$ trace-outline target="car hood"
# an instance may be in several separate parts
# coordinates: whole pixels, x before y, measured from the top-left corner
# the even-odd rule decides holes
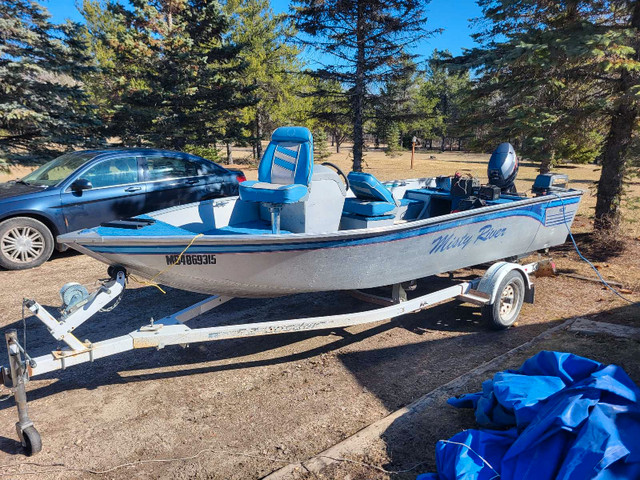
[[[45,188],[41,186],[33,185],[26,185],[21,183],[13,182],[8,182],[6,183],[0,183],[0,200],[8,199],[12,197],[16,197],[26,195],[37,192],[42,192]]]

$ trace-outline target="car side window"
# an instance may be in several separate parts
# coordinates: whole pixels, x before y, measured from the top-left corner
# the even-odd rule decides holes
[[[150,181],[165,180],[169,179],[190,177],[199,175],[198,169],[198,165],[194,162],[181,158],[164,156],[147,157],[148,175]]]
[[[209,160],[200,160],[197,165],[198,165],[198,175],[221,175],[225,173],[225,171],[223,168]]]
[[[115,186],[135,183],[139,181],[139,177],[138,166],[136,157],[120,157],[103,161],[90,168],[80,177],[89,180],[94,188]]]

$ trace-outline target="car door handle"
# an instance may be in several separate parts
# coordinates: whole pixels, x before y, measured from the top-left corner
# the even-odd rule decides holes
[[[125,192],[132,192],[139,191],[143,188],[141,187],[129,187],[125,189]]]
[[[188,185],[194,185],[199,183],[200,181],[196,179],[190,179],[192,180],[187,180],[184,182]]]

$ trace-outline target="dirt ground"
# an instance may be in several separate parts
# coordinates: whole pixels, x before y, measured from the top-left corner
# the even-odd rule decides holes
[[[472,409],[455,409],[445,402],[454,394],[481,391],[481,382],[492,377],[498,371],[517,368],[528,358],[543,350],[566,351],[602,362],[621,366],[636,383],[640,385],[640,367],[637,361],[639,345],[637,340],[601,335],[592,335],[561,329],[532,345],[501,360],[488,372],[474,375],[453,393],[446,389],[434,392],[429,407],[407,419],[400,417],[392,423],[379,438],[368,439],[358,446],[363,455],[344,455],[338,458],[346,460],[331,465],[317,473],[305,472],[303,468],[294,469],[290,476],[297,480],[318,480],[341,479],[360,480],[375,479],[414,480],[417,473],[436,472],[436,466],[432,452],[437,441],[451,437],[462,430],[478,428]],[[378,468],[382,468],[392,473],[381,472]]]
[[[0,403],[0,477],[48,479],[99,478],[253,479],[261,477],[289,463],[309,458],[437,387],[531,339],[568,318],[579,316],[638,326],[640,313],[596,283],[561,276],[536,279],[536,304],[525,306],[516,327],[500,333],[487,330],[475,306],[453,302],[391,321],[312,334],[297,333],[270,337],[220,341],[208,344],[135,351],[34,378],[28,386],[31,416],[43,438],[43,451],[31,460],[21,455],[15,432],[16,414],[12,399]],[[37,299],[44,306],[59,306],[58,289],[69,280],[91,285],[105,276],[105,265],[69,251],[33,270],[18,272],[0,271],[0,328],[22,328],[20,303],[24,297]],[[234,300],[189,323],[193,326],[240,323],[339,313],[371,308],[345,293],[332,292],[263,300]],[[128,333],[153,318],[160,318],[204,298],[200,295],[171,289],[166,292],[132,283],[114,312],[100,314],[76,331],[78,337],[96,341]],[[365,461],[392,469],[405,468],[417,457],[428,462],[409,475],[433,469],[434,442],[470,425],[472,416],[464,412],[449,413],[442,407],[412,435],[390,433]],[[419,153],[414,171],[409,170],[409,154],[391,159],[376,151],[366,154],[367,170],[384,179],[430,176],[467,170],[485,178],[488,156],[450,153]],[[637,381],[637,342],[598,340],[565,334],[553,337],[546,348],[574,351],[607,363],[620,362]],[[624,232],[627,249],[623,255],[602,260],[596,264],[605,278],[623,284],[632,300],[640,300],[640,243],[632,209],[627,211]],[[27,318],[28,350],[34,356],[45,354],[55,346],[45,327],[33,318]],[[552,252],[561,272],[593,276],[568,244]],[[586,194],[574,229],[580,245],[585,244],[596,199]],[[569,173],[574,185],[587,190],[599,176],[599,170],[591,165],[560,169]],[[388,478],[377,471],[344,464],[322,478]],[[524,192],[535,176],[534,168],[525,164],[521,167],[519,187]],[[348,171],[348,152],[328,158]],[[438,286],[441,281],[421,282],[417,294]],[[464,279],[478,271],[456,271],[456,279]],[[256,171],[242,166],[251,179]]]

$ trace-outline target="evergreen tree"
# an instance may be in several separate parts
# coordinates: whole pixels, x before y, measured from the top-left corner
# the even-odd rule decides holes
[[[618,70],[613,81],[614,98],[611,110],[610,124],[602,154],[602,170],[599,182],[595,215],[597,228],[612,229],[618,225],[620,216],[619,207],[623,193],[623,182],[628,162],[631,157],[631,147],[639,115],[638,92],[640,88],[640,0],[620,2],[616,13],[621,14],[624,26],[629,28],[625,44],[628,48],[623,59],[607,64],[609,68]],[[614,37],[620,21],[617,14],[609,23],[609,36]]]
[[[361,168],[364,140],[364,125],[367,118],[367,101],[373,84],[381,84],[404,69],[408,65],[400,60],[409,56],[405,50],[427,34],[424,29],[426,22],[424,7],[427,0],[293,0],[293,18],[301,34],[300,41],[335,59],[331,64],[313,72],[316,77],[336,81],[348,88],[351,102],[353,133],[353,169],[360,172]]]
[[[314,80],[310,90],[306,95],[307,98],[312,98],[313,102],[310,114],[313,118],[317,119],[320,126],[328,131],[331,137],[332,146],[336,147],[336,153],[340,153],[340,147],[347,139],[351,130],[351,123],[350,98],[338,81],[315,79]]]
[[[317,161],[325,159],[330,156],[328,145],[328,139],[326,131],[322,128],[316,128],[314,131],[314,140],[313,144],[314,148],[314,159]]]
[[[416,132],[413,123],[428,113],[419,110],[418,96],[419,92],[419,75],[416,63],[406,58],[404,67],[393,77],[388,78],[379,93],[372,100],[374,113],[373,130],[377,141],[382,140],[387,144],[387,153],[396,154],[401,148],[401,138],[411,136]]]
[[[250,88],[241,83],[246,64],[237,61],[241,47],[228,40],[229,22],[217,2],[206,0],[159,0],[152,2],[141,0],[130,0],[131,10],[112,2],[107,7],[123,28],[118,28],[106,35],[106,42],[115,53],[114,67],[108,72],[116,79],[116,96],[119,100],[111,124],[111,134],[120,137],[125,144],[149,142],[156,146],[184,149],[187,144],[210,145],[221,139],[229,142],[230,128],[220,132],[221,121],[238,109],[255,103]]]
[[[425,75],[420,75],[416,80],[416,85],[415,108],[418,114],[416,118],[411,122],[410,127],[413,135],[432,144],[432,139],[438,135],[438,129],[442,127],[443,118],[436,109],[440,99],[430,78]]]
[[[53,25],[46,10],[33,0],[3,0],[0,4],[0,156],[7,160],[23,159],[32,161],[49,158],[63,150],[90,144],[95,141],[93,135],[97,122],[80,81],[89,68],[85,45],[82,41],[78,24]]]
[[[230,17],[232,30],[230,36],[233,42],[242,46],[238,58],[246,64],[242,77],[243,84],[252,88],[257,103],[244,109],[243,116],[251,131],[251,138],[257,158],[262,156],[261,140],[279,125],[291,123],[291,118],[296,114],[291,110],[296,107],[300,100],[296,98],[296,92],[302,87],[298,86],[300,66],[297,57],[299,52],[297,48],[287,44],[286,39],[292,32],[285,15],[275,15],[268,0],[228,0],[224,9]]]
[[[596,226],[608,228],[618,223],[618,211],[628,150],[638,115],[637,91],[640,85],[640,2],[636,0],[618,0],[607,2],[596,0],[565,0],[554,2],[543,0],[479,0],[488,27],[475,37],[483,44],[455,60],[456,64],[478,69],[481,76],[478,95],[492,96],[492,106],[502,113],[502,117],[490,116],[506,125],[511,124],[512,132],[522,135],[531,157],[541,160],[541,171],[547,171],[559,154],[586,158],[595,156],[601,147],[603,168],[599,183],[596,211]],[[607,128],[597,128],[604,123]]]
[[[117,107],[120,103],[120,87],[125,80],[121,76],[113,74],[117,71],[123,72],[124,68],[115,69],[117,65],[116,52],[112,46],[117,36],[123,34],[126,27],[121,21],[108,10],[108,4],[106,0],[84,0],[78,4],[78,8],[84,19],[81,29],[93,68],[83,78],[84,85],[92,103],[97,107],[97,113],[105,128],[110,125]]]
[[[441,138],[441,150],[445,151],[448,138],[450,142],[450,148],[452,148],[453,139],[457,138],[460,147],[462,137],[467,134],[467,118],[470,112],[470,104],[468,100],[471,89],[471,83],[468,70],[452,71],[445,62],[452,57],[448,51],[434,51],[429,63],[428,81],[424,89],[424,96],[436,99],[434,110],[434,120],[432,128],[432,132]]]
[[[393,157],[399,155],[402,149],[400,141],[401,131],[397,122],[391,122],[386,129],[385,135],[385,139],[387,146],[385,150],[385,154]]]

